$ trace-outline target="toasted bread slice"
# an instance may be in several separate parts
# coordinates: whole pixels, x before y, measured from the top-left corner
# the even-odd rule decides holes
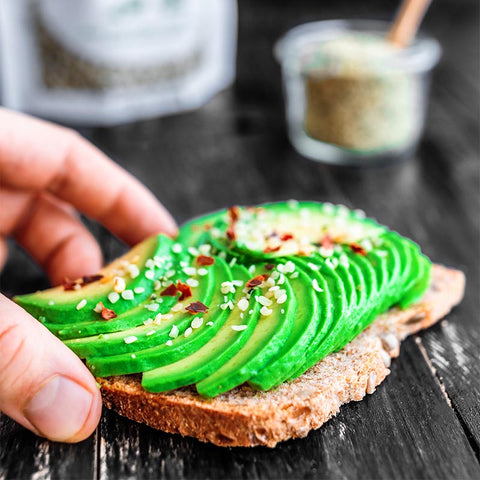
[[[341,405],[353,400],[360,401],[367,393],[371,394],[390,372],[389,367],[391,358],[399,355],[400,341],[409,335],[428,327],[446,315],[463,297],[465,282],[463,272],[435,265],[431,285],[421,301],[404,310],[394,308],[381,315],[363,332],[340,351],[325,358],[298,378],[269,391],[256,391],[245,385],[211,399],[204,399],[197,394],[194,387],[187,387],[164,393],[149,393],[142,388],[139,375],[122,376],[98,379],[106,406],[131,419],[170,433],[178,433],[221,446],[252,446],[261,445],[273,447],[279,442],[292,438],[305,437],[310,430],[318,428],[338,412]]]

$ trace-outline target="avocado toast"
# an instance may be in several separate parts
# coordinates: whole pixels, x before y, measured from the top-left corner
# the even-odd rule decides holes
[[[388,373],[390,357],[398,355],[399,340],[437,321],[462,299],[464,283],[463,273],[432,265],[416,244],[368,218],[361,212],[330,204],[290,201],[251,207],[234,207],[193,220],[182,227],[176,240],[160,235],[147,240],[94,276],[78,280],[43,292],[19,297],[15,300],[76,352],[99,379],[106,405],[124,415],[163,430],[192,436],[221,445],[275,445],[278,441],[305,435],[336,413],[340,405],[372,392]]]

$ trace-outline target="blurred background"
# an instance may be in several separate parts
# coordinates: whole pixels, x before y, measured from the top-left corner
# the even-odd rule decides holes
[[[338,18],[392,20],[401,2],[390,0],[338,0],[331,2],[316,0],[274,1],[238,0],[128,0],[120,1],[75,0],[3,0],[1,7],[1,54],[2,104],[52,119],[74,127],[150,187],[180,223],[195,215],[233,204],[247,204],[293,197],[341,203],[364,210],[434,250],[426,241],[440,229],[439,223],[445,212],[470,217],[456,221],[471,225],[470,239],[478,240],[478,220],[471,205],[479,207],[479,6],[478,0],[433,0],[420,29],[438,40],[444,53],[434,71],[425,130],[417,150],[408,153],[406,161],[381,168],[334,168],[306,159],[291,146],[287,134],[280,66],[273,56],[274,45],[289,29],[306,22]],[[103,243],[107,257],[118,253],[107,250],[113,243]],[[447,195],[456,181],[455,197]],[[100,235],[106,234],[99,226],[91,226]]]

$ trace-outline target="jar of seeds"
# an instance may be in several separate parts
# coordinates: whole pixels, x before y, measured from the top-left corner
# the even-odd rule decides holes
[[[289,136],[296,149],[304,156],[328,163],[351,165],[364,165],[400,159],[413,152],[420,136],[424,123],[429,74],[439,58],[440,48],[435,40],[420,36],[408,49],[397,49],[384,39],[389,24],[375,21],[348,21],[340,20],[310,23],[295,28],[286,34],[278,43],[275,51],[282,67],[286,100],[286,114]]]

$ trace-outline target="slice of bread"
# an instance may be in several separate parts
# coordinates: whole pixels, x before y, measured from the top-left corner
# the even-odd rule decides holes
[[[400,341],[409,335],[428,327],[446,315],[463,298],[465,278],[462,272],[444,267],[435,264],[431,286],[421,301],[404,310],[395,308],[378,317],[369,327],[340,351],[325,358],[297,379],[266,392],[255,391],[246,384],[212,399],[204,399],[197,394],[194,387],[187,387],[164,393],[149,393],[142,388],[139,375],[98,378],[105,405],[122,415],[166,432],[177,433],[221,446],[251,446],[262,445],[273,447],[280,441],[306,436],[310,430],[318,428],[338,412],[341,405],[353,400],[360,401],[367,393],[371,394],[390,372],[389,367],[391,358],[399,355]]]

